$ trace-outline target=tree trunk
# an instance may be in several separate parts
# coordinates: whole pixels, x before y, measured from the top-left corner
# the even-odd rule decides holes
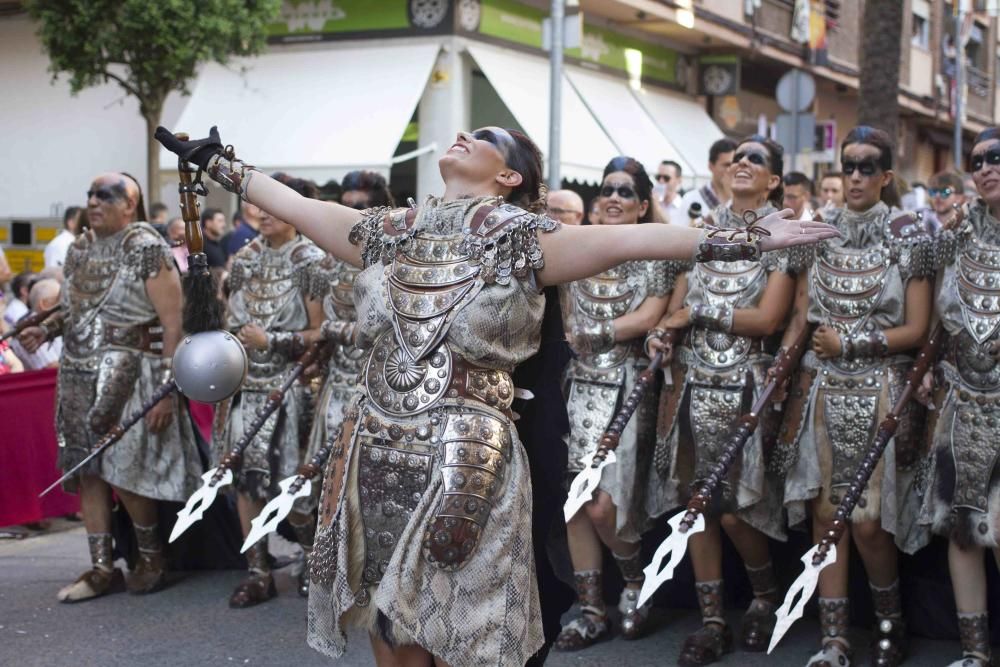
[[[886,130],[895,143],[898,139],[899,110],[898,101],[902,42],[901,37],[903,22],[903,2],[892,0],[867,0],[863,9],[858,118],[859,124],[874,126]]]
[[[157,106],[150,112],[150,107],[143,105],[142,113],[146,123],[147,153],[147,163],[146,204],[147,210],[152,203],[160,200],[160,179],[159,156],[161,146],[155,139],[153,135],[160,122],[161,106]]]

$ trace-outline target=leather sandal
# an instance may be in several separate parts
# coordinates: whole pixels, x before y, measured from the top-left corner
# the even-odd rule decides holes
[[[121,570],[117,567],[110,571],[94,568],[85,572],[73,583],[63,588],[57,593],[57,597],[60,602],[69,603],[79,602],[114,593],[119,593],[125,591],[125,581]]]
[[[843,647],[839,641],[834,641],[824,644],[822,649],[811,657],[806,667],[849,667],[852,659],[852,654],[850,649]]]
[[[610,637],[610,624],[606,615],[601,616],[584,613],[563,627],[555,642],[555,648],[559,651],[575,651],[583,649]]]
[[[137,566],[126,578],[126,586],[129,593],[139,595],[154,593],[166,587],[167,582],[165,560],[161,553],[140,553]]]
[[[270,600],[276,596],[276,589],[272,575],[268,574],[252,574],[240,584],[235,589],[229,600],[229,608],[248,608]]]
[[[697,631],[686,638],[682,647],[678,661],[678,665],[685,667],[698,667],[716,662],[733,650],[733,639],[731,629],[727,626],[712,622],[703,624]]]
[[[906,626],[901,617],[897,619],[884,619],[878,622],[871,644],[871,664],[876,667],[897,667],[905,660],[907,653],[907,639]]]
[[[649,605],[638,606],[639,590],[626,587],[622,592],[618,608],[622,615],[621,622],[622,638],[628,640],[637,639],[645,634],[649,613]]]
[[[741,645],[744,650],[750,652],[763,652],[767,650],[776,625],[775,604],[759,598],[755,598],[743,616],[741,631]]]

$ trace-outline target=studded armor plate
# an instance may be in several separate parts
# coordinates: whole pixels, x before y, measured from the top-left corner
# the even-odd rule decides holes
[[[955,492],[953,507],[967,507],[983,512],[987,511],[990,486],[990,476],[982,471],[994,471],[1000,451],[1000,407],[976,400],[982,396],[974,396],[967,392],[958,391],[955,416],[952,425],[951,442],[955,465]]]
[[[706,304],[712,306],[723,306],[733,309],[746,302],[748,295],[761,294],[766,284],[767,276],[765,269],[760,262],[740,261],[736,262],[712,262],[697,264],[691,273],[690,280],[696,282],[701,289]],[[689,338],[691,349],[700,363],[709,368],[725,369],[745,361],[751,347],[751,338],[720,331],[710,331],[700,326],[692,326]]]
[[[876,426],[875,418],[877,414],[879,397],[877,392],[857,390],[850,392],[837,392],[828,390],[822,393],[824,423],[831,442],[836,443],[832,450],[831,489],[848,487],[870,445]],[[840,502],[830,499],[833,504]]]
[[[364,372],[365,386],[372,401],[387,414],[399,416],[417,413],[433,406],[445,393],[451,383],[452,359],[447,345],[443,344],[427,358],[415,361],[404,348],[397,344],[394,332],[386,331],[377,339]]]
[[[980,345],[994,336],[1000,323],[1000,247],[988,245],[970,238],[969,245],[958,260],[958,293],[965,322],[965,331]]]

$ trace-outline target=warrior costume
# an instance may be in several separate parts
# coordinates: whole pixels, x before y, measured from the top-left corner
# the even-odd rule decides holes
[[[715,321],[693,319],[682,344],[676,347],[670,371],[670,384],[661,392],[653,470],[649,476],[646,505],[649,516],[657,517],[686,502],[707,476],[723,450],[732,424],[749,409],[766,383],[765,375],[774,358],[764,350],[762,339],[730,333],[733,310],[758,306],[772,271],[791,273],[797,271],[800,254],[791,250],[764,254],[760,261],[712,262],[696,264],[688,276],[684,306],[692,309],[700,303],[719,312]],[[712,504],[711,516],[730,511],[754,528],[774,538],[783,540],[785,536],[781,515],[780,488],[777,478],[767,470],[762,439],[769,426],[764,422],[744,447],[741,455],[721,485],[721,496]],[[727,206],[717,208],[708,224],[724,229],[740,229],[746,224]],[[761,218],[777,210],[769,204],[755,213]],[[770,415],[764,414],[761,421],[766,422]]]
[[[174,271],[174,262],[168,246],[147,222],[134,222],[109,237],[97,237],[91,230],[77,238],[70,248],[64,265],[65,283],[62,293],[62,329],[56,332],[48,322],[49,335],[63,335],[64,346],[59,371],[56,423],[60,449],[59,464],[63,469],[71,468],[92,452],[92,447],[126,415],[138,410],[169,376],[169,364],[162,359],[162,330],[144,283],[162,270]],[[143,419],[125,432],[119,442],[89,464],[83,472],[97,475],[112,485],[151,499],[182,502],[196,489],[201,469],[195,439],[183,400],[178,402],[170,424],[160,433],[151,433]],[[68,491],[75,491],[79,480],[72,478],[63,484]]]
[[[242,248],[234,258],[229,279],[230,293],[226,323],[227,329],[234,332],[252,322],[267,331],[268,348],[264,350],[248,350],[249,368],[247,378],[239,393],[217,410],[216,431],[216,455],[220,459],[242,436],[254,419],[256,411],[266,403],[269,393],[278,388],[304,350],[297,332],[310,328],[306,300],[310,293],[311,266],[324,255],[312,242],[299,234],[294,239],[274,249],[259,236]],[[311,417],[308,386],[297,382],[283,397],[281,407],[270,415],[243,452],[240,468],[236,473],[235,488],[257,500],[269,500],[278,490],[278,481],[296,472]]]
[[[450,201],[429,199],[422,209],[369,209],[351,231],[351,241],[361,248],[365,269],[356,277],[354,293],[359,325],[357,345],[369,351],[357,398],[349,405],[339,440],[327,466],[311,572],[308,640],[312,647],[335,658],[344,652],[346,624],[361,625],[392,643],[416,643],[454,665],[485,664],[521,665],[543,644],[531,541],[530,483],[525,455],[508,411],[514,394],[510,371],[537,350],[545,299],[534,283],[534,271],[544,266],[537,233],[557,229],[558,223],[491,197]]]
[[[778,450],[790,465],[785,480],[785,499],[791,527],[804,523],[812,500],[821,497],[821,517],[829,522],[863,459],[878,426],[901,393],[913,354],[886,354],[881,332],[905,324],[905,289],[910,278],[932,278],[936,275],[935,243],[915,216],[900,213],[879,202],[863,213],[837,208],[826,221],[838,228],[844,237],[819,243],[808,274],[809,303],[806,321],[832,327],[841,337],[844,352],[839,358],[822,360],[811,350],[804,354],[797,383],[791,389]],[[899,426],[851,516],[853,522],[879,519],[883,529],[893,534],[900,549],[911,554],[925,544],[929,536],[916,525],[917,496],[911,492],[921,450],[922,413],[912,401],[901,417]]]
[[[946,264],[936,306],[943,325],[949,336],[938,368],[940,393],[934,402],[941,407],[933,433],[932,468],[920,519],[931,526],[934,533],[947,537],[959,544],[993,548],[1000,546],[1000,477],[997,473],[1000,450],[1000,366],[993,355],[993,347],[1000,337],[1000,223],[981,199],[970,205],[965,222],[954,232],[955,250],[944,254]]]

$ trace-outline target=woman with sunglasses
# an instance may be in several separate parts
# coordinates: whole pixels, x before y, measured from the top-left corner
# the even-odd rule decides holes
[[[319,329],[303,332],[304,343],[308,345],[318,340],[326,342],[324,358],[326,373],[316,401],[314,416],[303,461],[308,461],[334,437],[343,420],[344,411],[354,394],[357,379],[367,354],[353,345],[356,314],[353,299],[353,285],[359,269],[328,253],[322,260],[312,265],[308,282],[311,296],[322,303],[323,322]],[[375,172],[358,170],[344,175],[340,203],[358,210],[395,206],[384,176]],[[304,566],[299,576],[298,593],[304,597],[308,595],[308,564],[315,538],[316,524],[314,513],[319,503],[321,484],[316,479],[309,496],[296,501],[294,511],[289,516],[289,522],[304,553]]]
[[[757,260],[700,263],[679,279],[666,317],[646,336],[650,356],[662,348],[672,359],[672,386],[662,391],[657,439],[646,502],[650,516],[659,516],[688,501],[706,479],[725,446],[731,425],[748,410],[765,383],[765,375],[774,358],[764,350],[763,339],[776,333],[784,323],[793,300],[798,253],[770,253]],[[755,597],[742,622],[741,645],[749,651],[766,651],[773,628],[778,591],[766,537],[785,539],[781,510],[780,482],[767,470],[761,433],[768,429],[763,425],[745,446],[741,457],[719,489],[706,518],[706,529],[690,538],[689,547],[703,625],[685,640],[677,663],[684,665],[703,665],[715,662],[732,649],[732,633],[724,618],[721,528],[725,530],[743,559]],[[744,228],[748,221],[773,214],[782,203],[783,148],[773,141],[754,135],[738,143],[730,169],[732,201],[709,214],[706,224],[725,230]],[[687,330],[684,341],[676,350],[664,349],[659,339],[665,329]]]
[[[930,525],[933,532],[949,539],[949,568],[954,589],[963,659],[952,664],[967,667],[982,667],[991,664],[984,550],[991,550],[1000,564],[1000,477],[997,464],[1000,452],[1000,258],[1000,128],[993,127],[977,135],[971,155],[971,171],[980,198],[970,202],[965,217],[954,232],[955,250],[945,256],[945,267],[936,300],[937,311],[947,335],[936,374],[938,390],[933,403],[939,407],[933,435],[932,468],[920,520]],[[928,375],[924,387],[932,385]]]
[[[570,422],[568,472],[571,478],[588,466],[600,439],[643,368],[641,338],[664,314],[676,276],[683,266],[680,262],[629,261],[600,274],[562,286],[564,322],[570,344],[576,355],[565,372],[564,389]],[[649,608],[636,605],[644,566],[639,541],[648,523],[643,513],[641,480],[650,462],[649,443],[655,427],[655,394],[649,393],[622,435],[616,452],[617,462],[603,474],[595,496],[566,525],[580,615],[563,627],[555,645],[560,651],[579,650],[609,636],[611,627],[603,599],[601,543],[610,548],[626,584],[619,603],[622,634],[628,640],[642,635]],[[613,158],[606,167],[598,201],[602,225],[630,225],[653,222],[656,202],[652,194],[652,184],[641,162],[625,156]]]
[[[532,551],[529,473],[509,408],[515,391],[509,373],[537,350],[545,301],[540,288],[586,278],[630,260],[753,257],[760,251],[810,243],[837,233],[826,225],[771,216],[760,227],[729,238],[667,225],[561,226],[544,216],[540,153],[530,139],[516,131],[492,127],[461,133],[439,162],[446,192],[418,208],[357,210],[337,204],[306,199],[236,158],[234,148],[225,149],[215,128],[205,140],[181,141],[161,127],[155,135],[165,147],[199,166],[223,186],[291,224],[335,256],[362,269],[353,283],[358,320],[354,343],[370,354],[326,469],[310,575],[308,643],[333,658],[343,654],[348,624],[368,629],[377,664],[522,664],[543,644]]]
[[[933,245],[917,215],[900,213],[892,170],[894,146],[883,130],[862,126],[852,129],[840,147],[846,206],[823,213],[843,235],[816,246],[809,271],[799,277],[794,314],[782,343],[788,347],[806,327],[816,327],[788,402],[777,450],[794,462],[786,474],[784,495],[790,526],[802,525],[811,513],[813,541],[818,542],[831,528],[837,508],[867,452],[876,429],[902,389],[913,354],[927,336],[930,318],[932,282],[936,269]],[[900,597],[896,545],[910,554],[925,544],[928,536],[915,523],[919,499],[910,490],[920,453],[922,419],[916,405],[911,403],[856,507],[837,549],[837,561],[821,570],[818,583],[822,648],[807,664],[825,667],[850,664],[851,653],[848,635],[848,561],[852,539],[866,568],[878,623],[872,643],[873,665],[898,665],[904,658],[906,636]]]

